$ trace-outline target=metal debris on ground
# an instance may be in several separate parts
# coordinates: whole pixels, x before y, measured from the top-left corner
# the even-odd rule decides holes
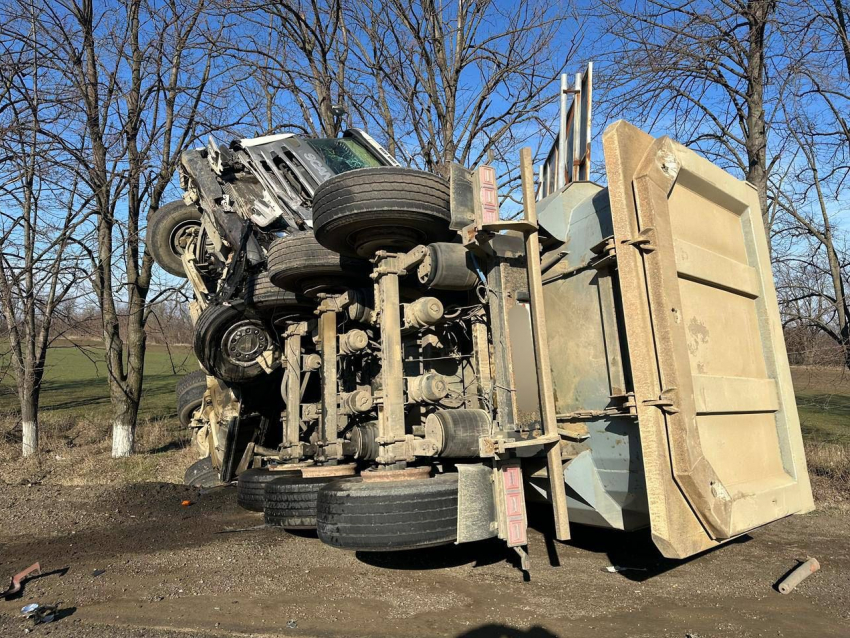
[[[36,571],[41,573],[40,564],[37,562],[12,577],[9,587],[4,592],[0,593],[0,597],[6,598],[21,591],[22,583],[27,576]]]
[[[263,529],[266,527],[264,523],[259,525],[243,528],[225,528],[214,533],[221,534],[236,533],[252,531]]]
[[[624,566],[611,565],[603,568],[602,571],[610,573],[616,573],[624,571],[647,571],[647,568],[632,567]]]
[[[289,620],[287,624],[287,628],[292,629],[296,629],[297,627],[297,622],[294,620]]]
[[[806,578],[820,569],[820,565],[816,558],[808,557],[805,561],[801,562],[795,569],[777,583],[777,589],[782,594],[788,594]]]
[[[55,618],[59,605],[41,605],[37,603],[32,603],[24,606],[21,610],[21,615],[29,619],[33,620],[33,624],[44,624],[52,622]]]
[[[105,573],[107,571],[104,569],[95,569],[92,573],[93,578],[94,577],[98,577]]]

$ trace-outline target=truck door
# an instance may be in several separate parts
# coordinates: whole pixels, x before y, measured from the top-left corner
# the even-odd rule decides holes
[[[621,120],[608,127],[603,138],[624,320],[633,380],[653,538],[665,557],[686,557],[782,517],[813,509],[801,434],[758,197],[754,188],[670,139],[652,137]]]

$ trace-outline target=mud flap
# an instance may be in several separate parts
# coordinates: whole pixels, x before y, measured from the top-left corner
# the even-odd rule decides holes
[[[494,470],[484,465],[476,464],[459,464],[457,468],[458,474],[458,503],[457,544],[495,537],[498,531],[496,508],[494,499],[493,476]]]

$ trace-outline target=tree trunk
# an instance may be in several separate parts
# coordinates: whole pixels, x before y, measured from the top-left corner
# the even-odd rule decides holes
[[[112,458],[120,458],[130,456],[134,453],[136,427],[138,419],[138,412],[143,389],[144,371],[144,359],[146,348],[146,339],[143,309],[147,290],[145,288],[141,293],[133,295],[130,302],[131,311],[128,320],[127,357],[126,374],[121,381],[113,378],[110,383],[113,412],[113,439]],[[120,359],[112,359],[113,369],[125,369]]]
[[[38,452],[38,431],[37,402],[31,393],[19,392],[20,396],[23,442],[22,447],[22,457],[28,457]]]
[[[747,128],[746,147],[748,159],[747,181],[754,185],[758,194],[764,226],[770,237],[770,218],[768,213],[767,200],[768,173],[767,166],[767,132],[764,102],[765,79],[766,32],[770,14],[774,7],[774,2],[765,2],[761,0],[750,0],[747,4],[746,14],[749,24],[748,44],[746,65],[748,86],[746,94],[748,110],[746,120]]]
[[[138,409],[138,402],[123,396],[119,398],[113,398],[114,413],[112,443],[112,458],[122,458],[131,456],[134,450],[136,425]]]

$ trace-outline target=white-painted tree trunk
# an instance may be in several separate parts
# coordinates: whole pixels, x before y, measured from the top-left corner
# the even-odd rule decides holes
[[[112,450],[112,458],[118,458],[129,457],[133,452],[135,428],[118,420],[113,421]]]
[[[22,448],[22,453],[23,457],[28,457],[36,453],[38,449],[38,425],[36,420],[24,420],[22,423],[23,443]]]

